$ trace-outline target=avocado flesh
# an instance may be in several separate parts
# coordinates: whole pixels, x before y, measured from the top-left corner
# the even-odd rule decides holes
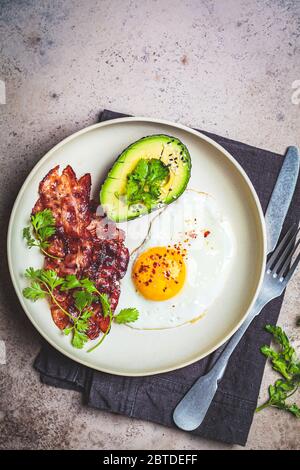
[[[127,177],[135,168],[140,159],[160,159],[169,167],[169,176],[166,181],[161,187],[161,197],[151,207],[151,211],[165,204],[169,204],[178,198],[184,191],[189,181],[191,170],[191,161],[189,153],[186,147],[179,139],[162,134],[145,137],[133,143],[123,151],[114,164],[109,172],[107,177],[102,186],[100,193],[100,201],[102,206],[108,217],[116,222],[120,222],[133,219],[150,212],[144,205],[139,204],[128,206],[124,196],[126,192]]]

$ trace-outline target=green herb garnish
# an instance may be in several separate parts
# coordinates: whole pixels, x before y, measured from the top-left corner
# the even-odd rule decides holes
[[[108,297],[106,294],[100,294],[100,298],[102,307],[103,315],[105,317],[109,316],[109,324],[107,329],[101,338],[98,343],[88,350],[88,352],[92,352],[93,351],[100,346],[109,332],[110,330],[113,319],[113,312],[112,312]]]
[[[60,257],[54,256],[47,252],[47,248],[50,246],[49,239],[50,237],[55,234],[55,220],[52,213],[51,209],[44,209],[44,210],[31,215],[30,221],[32,226],[28,226],[23,229],[23,237],[26,241],[29,248],[31,248],[34,246],[39,247],[42,252],[47,256],[53,258],[58,259]]]
[[[127,201],[130,206],[136,204],[141,203],[145,205],[149,211],[151,210],[151,206],[159,200],[161,193],[161,187],[164,181],[166,181],[169,175],[169,168],[160,159],[141,159],[138,163],[133,171],[127,176],[126,195]]]
[[[114,321],[115,319],[116,323],[122,324],[125,323],[133,322],[137,320],[139,316],[139,313],[137,309],[135,308],[124,308],[126,309],[122,309],[118,314],[114,316]]]
[[[285,401],[296,392],[300,384],[300,360],[297,358],[295,350],[291,345],[287,336],[283,330],[278,326],[270,325],[266,325],[266,330],[273,335],[274,339],[279,346],[278,351],[266,345],[261,348],[261,352],[268,358],[271,360],[273,369],[281,374],[283,378],[276,381],[274,385],[269,385],[269,398],[267,402],[257,408],[256,412],[260,411],[265,408],[270,406],[285,410],[291,413],[298,418],[300,418],[300,407],[293,403],[288,403]]]
[[[94,284],[90,279],[86,278],[80,279],[82,280],[77,279],[75,275],[70,275],[66,277],[65,282],[62,287],[62,290],[67,290],[76,288],[80,287],[84,289],[84,291],[77,291],[80,292],[84,292],[92,298],[96,298],[91,294],[95,293],[97,294],[101,303],[103,316],[105,318],[109,315],[109,324],[107,329],[103,335],[98,343],[87,351],[90,352],[97,348],[102,343],[109,332],[111,327],[111,324],[113,319],[113,315],[110,304],[107,294],[99,292]]]
[[[74,295],[75,305],[78,311],[78,317],[65,310],[58,300],[55,291],[56,287],[61,287],[65,284],[65,279],[58,276],[54,270],[37,269],[29,268],[26,271],[25,276],[31,281],[31,285],[23,290],[23,294],[25,298],[35,301],[41,298],[49,297],[64,314],[68,316],[73,325],[63,330],[66,335],[67,335],[73,332],[72,345],[77,348],[82,348],[84,344],[88,341],[88,337],[86,334],[88,327],[88,320],[91,316],[94,313],[88,309],[94,299],[90,293],[82,291],[74,291]]]
[[[109,333],[113,319],[115,318],[117,323],[125,323],[135,321],[138,317],[138,311],[135,309],[123,309],[114,317],[107,294],[99,292],[94,283],[88,278],[79,279],[74,275],[69,275],[64,278],[58,276],[54,270],[36,269],[30,267],[25,271],[25,276],[30,282],[30,287],[23,288],[23,294],[25,298],[35,301],[43,298],[50,297],[53,302],[71,321],[71,325],[63,330],[65,335],[72,333],[72,345],[80,350],[89,339],[86,333],[89,327],[89,320],[93,313],[91,306],[93,302],[100,301],[104,318],[109,317],[109,324],[107,329],[97,344],[91,348],[88,352],[92,351],[98,347]],[[77,315],[68,312],[60,303],[57,297],[56,289],[63,291],[73,291],[74,304],[77,310]]]

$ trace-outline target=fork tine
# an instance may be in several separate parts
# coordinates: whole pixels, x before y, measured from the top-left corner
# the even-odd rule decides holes
[[[295,251],[294,246],[294,242],[300,229],[299,227],[298,229],[291,238],[272,270],[275,274],[276,273],[278,272],[280,267],[285,263],[286,265],[285,269],[287,268],[288,264],[286,264],[286,260],[290,261],[291,257],[287,255],[291,252],[291,250]],[[279,271],[282,273],[282,270]]]
[[[288,273],[286,277],[284,279],[283,284],[286,285],[288,283],[297,267],[299,263],[300,259],[300,252],[290,268]]]
[[[278,272],[278,277],[283,277],[285,273],[288,268],[293,256],[297,249],[299,245],[300,241],[300,238],[295,245],[291,252],[287,257],[279,273]]]
[[[290,234],[292,233],[295,228],[296,224],[293,224],[286,234],[285,235],[282,240],[279,244],[275,250],[272,254],[266,265],[267,269],[271,269],[270,268],[276,260],[278,256],[281,252],[282,248],[284,247],[286,242],[289,238]]]

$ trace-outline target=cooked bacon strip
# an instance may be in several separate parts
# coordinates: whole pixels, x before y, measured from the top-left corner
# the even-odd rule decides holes
[[[61,175],[58,174],[59,166],[54,168],[44,177],[39,186],[39,193],[40,197],[33,210],[33,213],[40,210],[47,208],[51,209],[56,221],[59,231],[72,238],[89,238],[89,233],[85,230],[91,221],[90,200],[91,179],[90,174],[86,174],[78,180],[72,168],[69,164],[63,171]]]
[[[50,244],[47,251],[58,259],[46,256],[44,265],[45,269],[54,269],[60,277],[73,273],[79,278],[87,277],[94,281],[99,291],[108,294],[113,312],[118,304],[120,292],[120,279],[125,275],[129,258],[128,250],[124,244],[124,233],[102,215],[97,215],[97,204],[90,200],[91,180],[90,174],[86,174],[78,180],[71,166],[67,166],[60,175],[58,165],[44,177],[39,186],[39,197],[33,209],[33,214],[48,207],[52,211],[56,224],[56,233],[50,240]],[[105,332],[109,325],[109,318],[103,318],[101,304],[97,302],[91,306],[94,313],[89,322],[88,336],[92,339],[96,338],[101,332]],[[53,320],[60,329],[64,329],[69,323],[69,318],[55,305],[51,303],[51,311]],[[76,315],[73,296],[69,293],[59,293],[61,306]]]

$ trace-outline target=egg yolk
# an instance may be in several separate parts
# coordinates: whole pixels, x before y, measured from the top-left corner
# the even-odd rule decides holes
[[[178,249],[170,247],[153,247],[141,254],[136,261],[133,267],[132,275],[134,283],[138,291],[146,298],[152,300],[160,301],[169,299],[173,297],[180,291],[184,284],[186,273],[186,268],[183,256]]]

